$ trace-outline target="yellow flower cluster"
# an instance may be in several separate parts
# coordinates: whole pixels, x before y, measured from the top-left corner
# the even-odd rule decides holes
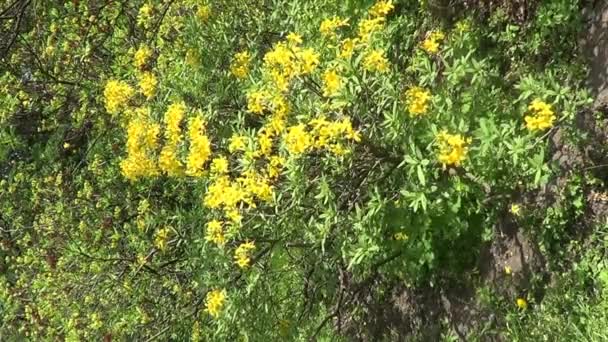
[[[287,91],[290,83],[295,77],[308,74],[314,71],[318,65],[320,56],[313,48],[304,48],[300,47],[301,38],[295,34],[291,34],[287,42],[280,42],[276,44],[273,49],[264,56],[264,67],[263,71],[270,80],[272,84],[278,91],[283,92]]]
[[[185,103],[181,102],[179,103],[174,103],[169,106],[164,117],[164,122],[166,126],[165,135],[165,144],[161,151],[159,159],[159,165],[161,170],[170,176],[180,176],[184,173],[182,169],[183,165],[177,156],[179,145],[181,141],[181,123],[185,116],[186,110]]]
[[[436,138],[437,138],[439,149],[438,159],[444,166],[449,165],[459,166],[466,157],[468,150],[467,145],[471,143],[471,138],[465,139],[461,134],[450,134],[444,130],[437,134]]]
[[[240,203],[244,203],[252,207],[256,207],[254,200],[256,198],[262,201],[269,202],[273,197],[274,191],[269,179],[253,171],[249,170],[240,175],[236,180],[232,180],[229,176],[224,175],[216,177],[209,186],[204,198],[204,205],[209,208],[214,209],[223,208],[226,213],[238,209]]]
[[[383,50],[373,50],[368,53],[365,58],[363,64],[365,70],[372,72],[378,72],[383,73],[389,71],[389,63],[385,56]]]
[[[289,127],[285,136],[285,140],[286,148],[289,153],[297,155],[305,152],[311,146],[312,140],[311,136],[306,130],[306,124],[300,124],[295,126]]]
[[[394,6],[390,0],[389,1],[381,0],[376,3],[370,8],[369,12],[371,16],[378,17],[383,17],[387,15],[394,9]]]
[[[197,10],[196,15],[200,21],[205,22],[208,20],[211,14],[211,9],[209,5],[200,5]]]
[[[137,19],[137,24],[145,28],[148,28],[152,17],[153,12],[153,8],[150,4],[145,4],[140,8]]]
[[[350,118],[344,118],[339,121],[328,121],[323,115],[318,118],[314,119],[309,122],[309,126],[311,126],[311,145],[317,149],[327,149],[336,155],[342,155],[346,153],[346,151],[343,146],[341,140],[345,139],[360,143],[361,139],[359,132],[358,132],[353,129]]]
[[[209,139],[205,133],[206,130],[204,121],[199,115],[191,120],[189,127],[188,134],[190,142],[190,147],[186,167],[186,174],[193,176],[202,176],[205,163],[209,160],[211,153],[211,144]]]
[[[348,26],[348,19],[341,19],[340,17],[334,16],[335,17],[325,19],[321,22],[320,29],[321,34],[325,37],[329,37],[331,38],[336,37],[336,30],[341,27]]]
[[[255,91],[247,93],[247,109],[249,112],[262,115],[264,112],[266,100],[271,96],[267,91],[259,90]]]
[[[146,71],[139,75],[139,86],[143,95],[149,100],[153,98],[156,92],[158,82],[154,74],[151,72]]]
[[[160,130],[160,126],[152,121],[149,108],[137,108],[132,119],[129,123],[127,129],[127,158],[121,161],[120,166],[122,174],[129,180],[135,180],[140,177],[154,176],[158,175],[158,169],[155,161],[152,155],[157,148],[157,141]]]
[[[221,247],[225,244],[226,238],[224,234],[223,225],[222,221],[215,220],[211,220],[213,221],[208,222],[206,226],[206,232],[205,241],[212,242]]]
[[[533,113],[524,117],[527,129],[531,131],[542,130],[552,127],[556,117],[550,105],[543,101],[539,99],[534,99],[527,109]]]
[[[230,139],[228,149],[230,153],[233,153],[237,151],[244,151],[246,148],[247,137],[242,135],[234,134]]]
[[[445,35],[443,32],[439,31],[433,31],[428,34],[426,39],[423,41],[421,46],[423,50],[430,54],[436,54],[439,50],[439,46],[441,42],[445,39]]]
[[[234,258],[237,265],[241,268],[246,268],[250,265],[251,259],[250,257],[251,251],[255,249],[255,244],[252,242],[246,242],[239,245],[235,251]]]
[[[248,51],[244,51],[236,54],[234,58],[230,67],[231,73],[238,78],[241,79],[245,78],[249,72],[251,56]]]
[[[376,18],[364,19],[359,22],[358,29],[358,33],[359,37],[362,42],[369,42],[369,41],[374,33],[380,31],[384,28],[385,18],[381,17]]]
[[[116,80],[110,80],[106,85],[104,91],[105,107],[109,114],[117,114],[121,110],[126,107],[128,102],[134,94],[134,89],[125,82]]]
[[[229,169],[229,163],[228,161],[225,157],[221,156],[215,158],[211,161],[210,170],[211,174],[214,175],[222,175],[228,173]]]
[[[406,91],[406,103],[411,117],[414,117],[422,115],[426,113],[428,109],[429,102],[431,98],[431,92],[421,87],[415,86]]]
[[[359,42],[359,38],[345,38],[341,43],[341,48],[338,55],[340,58],[347,59],[351,58]]]
[[[225,304],[226,296],[226,291],[224,290],[215,289],[215,290],[208,292],[206,296],[205,305],[206,306],[205,311],[215,318],[219,317],[220,314]]]
[[[152,51],[149,47],[145,45],[141,45],[134,55],[134,65],[137,69],[141,70],[145,68],[148,62],[148,61],[152,55]]]
[[[342,86],[342,79],[335,69],[329,69],[324,72],[323,77],[323,96],[328,97],[334,96],[338,93]]]
[[[167,242],[170,230],[168,227],[166,227],[161,229],[156,233],[154,243],[155,246],[158,250],[163,251],[165,250],[167,246]]]

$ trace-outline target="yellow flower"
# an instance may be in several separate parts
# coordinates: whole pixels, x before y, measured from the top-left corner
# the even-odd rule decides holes
[[[236,54],[234,58],[230,67],[231,73],[237,77],[237,78],[241,79],[245,78],[248,74],[250,69],[249,70],[249,65],[251,60],[251,56],[248,51],[244,51]]]
[[[269,160],[269,162],[267,166],[267,173],[269,178],[275,178],[279,176],[285,163],[285,158],[278,156],[271,156]]]
[[[439,31],[432,31],[432,32],[428,34],[426,39],[423,41],[421,46],[423,50],[430,54],[436,54],[439,50],[439,46],[441,42],[445,39],[445,35],[443,32]]]
[[[134,180],[140,177],[149,176],[156,176],[158,173],[157,165],[151,155],[157,148],[158,135],[160,131],[160,126],[152,121],[150,117],[150,108],[137,108],[134,112],[132,118],[127,127],[127,158],[121,161],[120,166],[122,174],[130,180]]]
[[[142,94],[149,100],[155,95],[158,82],[155,76],[150,72],[143,72],[139,78],[139,84]]]
[[[105,107],[109,114],[116,114],[125,107],[130,99],[134,94],[134,90],[126,83],[122,81],[112,80],[106,84],[104,91]]]
[[[459,134],[450,134],[445,131],[443,131],[437,134],[437,138],[439,149],[438,159],[444,166],[449,165],[459,166],[466,157],[468,150],[467,145],[471,142],[470,138],[465,140],[463,136]]]
[[[522,298],[517,298],[516,303],[516,304],[519,308],[523,310],[527,309],[528,305],[526,299]]]
[[[156,233],[154,243],[155,247],[159,249],[160,251],[164,251],[165,250],[167,246],[167,242],[170,230],[168,227],[164,227],[166,228],[161,229]]]
[[[335,31],[339,28],[344,26],[348,26],[348,19],[341,19],[340,17],[334,16],[334,17],[323,20],[320,26],[320,30],[321,34],[325,37],[335,37],[336,33]]]
[[[211,13],[211,10],[209,5],[201,5],[203,6],[199,6],[198,11],[197,9],[196,15],[202,22],[206,22],[209,18]]]
[[[242,215],[240,213],[238,209],[230,209],[225,212],[226,218],[228,218],[232,223],[237,225],[241,223],[242,219]]]
[[[368,71],[373,72],[381,72],[381,73],[389,71],[389,64],[388,60],[384,56],[384,52],[381,50],[374,50],[369,52],[365,58],[363,64],[364,68]]]
[[[67,150],[68,149],[70,149],[71,145],[70,143],[66,142],[63,144],[63,148]]]
[[[258,135],[258,146],[259,148],[258,155],[269,156],[272,150],[272,139],[270,134],[269,133],[262,130]]]
[[[527,109],[533,113],[531,115],[525,116],[525,120],[527,129],[531,131],[542,130],[552,127],[556,117],[550,105],[543,101],[539,99],[534,99]]]
[[[428,104],[431,98],[431,92],[421,87],[415,86],[406,91],[406,101],[411,118],[412,117],[419,116],[426,113],[428,108]]]
[[[211,154],[211,144],[208,137],[204,134],[205,130],[205,125],[203,119],[200,117],[195,117],[190,123],[189,128],[190,148],[187,160],[186,173],[192,176],[202,176],[202,170],[205,164],[208,160]]]
[[[235,262],[240,268],[247,268],[250,264],[251,259],[250,256],[251,251],[255,249],[255,244],[252,242],[246,242],[239,245],[235,252],[234,256]]]
[[[242,135],[234,134],[230,139],[228,149],[230,153],[233,153],[237,151],[243,151],[246,149],[246,145],[247,137]]]
[[[294,154],[299,154],[303,153],[310,147],[311,143],[311,138],[308,132],[306,132],[306,127],[303,123],[295,126],[289,127],[286,135],[285,136],[285,141],[286,147],[289,153]]]
[[[228,173],[229,167],[229,163],[227,159],[225,157],[221,156],[222,157],[217,157],[212,160],[210,168],[211,173],[214,174],[219,175]]]
[[[520,216],[521,214],[521,209],[520,205],[514,203],[514,204],[511,205],[510,210],[511,213],[516,216]]]
[[[359,39],[363,42],[368,42],[374,33],[379,31],[384,28],[385,18],[381,17],[370,19],[365,19],[360,21],[358,27],[358,31]]]
[[[348,38],[343,40],[341,45],[341,49],[339,53],[339,57],[345,59],[351,58],[358,43],[359,43],[359,39],[357,38]]]
[[[213,242],[219,246],[223,246],[225,244],[226,240],[223,229],[222,225],[223,225],[221,221],[215,220],[211,220],[213,221],[208,222],[206,228],[206,233],[205,240],[209,242]]]
[[[145,45],[141,45],[134,55],[134,66],[138,69],[143,69],[146,65],[149,59],[152,55],[152,51],[149,47]]]
[[[394,235],[394,239],[398,241],[404,241],[409,239],[409,238],[406,233],[401,232],[399,232]]]
[[[301,35],[291,32],[287,37],[287,41],[292,44],[294,45],[298,45],[303,43]]]
[[[298,57],[301,61],[301,74],[307,74],[312,73],[316,69],[317,65],[318,67],[320,55],[312,48],[308,48],[301,51],[297,54]]]
[[[263,114],[266,102],[269,95],[266,91],[260,91],[253,91],[247,94],[248,110],[250,112],[258,114]]]
[[[377,17],[381,17],[385,16],[389,13],[394,9],[394,5],[393,5],[391,0],[387,1],[386,0],[382,0],[380,1],[379,1],[370,8],[369,12],[371,16]]]
[[[512,270],[510,266],[505,266],[504,268],[505,274],[510,275],[512,274]]]
[[[323,77],[323,95],[327,97],[333,96],[337,94],[340,89],[342,85],[342,81],[340,76],[338,74],[335,69],[329,69],[324,72]]]
[[[205,311],[215,318],[219,317],[220,314],[225,304],[226,296],[226,290],[221,290],[215,289],[215,290],[208,292],[206,296],[205,304],[206,308]]]
[[[144,26],[142,27],[147,28],[150,22],[152,15],[153,10],[152,6],[148,4],[144,4],[140,9],[138,14],[137,23],[140,26]]]

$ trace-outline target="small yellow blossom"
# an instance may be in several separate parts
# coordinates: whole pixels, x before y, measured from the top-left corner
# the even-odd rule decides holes
[[[409,239],[409,238],[406,233],[401,232],[398,232],[394,235],[394,239],[398,241],[404,241]]]
[[[297,57],[301,60],[301,74],[309,74],[313,72],[319,64],[319,60],[320,56],[313,48],[307,48],[297,53]]]
[[[294,154],[299,154],[303,153],[310,147],[311,143],[311,138],[308,132],[306,132],[306,125],[300,124],[295,126],[289,127],[285,136],[285,141],[286,147],[289,153]]]
[[[155,161],[152,156],[153,152],[158,149],[158,137],[161,127],[150,118],[150,108],[137,108],[134,112],[132,118],[127,127],[127,158],[120,162],[121,173],[128,179],[132,181],[140,177],[158,175],[158,168]]]
[[[148,28],[152,15],[153,11],[153,7],[149,4],[145,4],[140,8],[137,19],[137,24],[145,28]]]
[[[221,156],[213,159],[211,163],[210,170],[212,174],[221,175],[219,174],[224,174],[228,173],[229,167],[229,163],[228,161],[225,157]]]
[[[381,0],[376,3],[370,8],[369,12],[371,16],[377,17],[381,17],[385,16],[391,12],[394,8],[394,5],[393,5],[391,0],[387,1],[385,0]]]
[[[369,41],[374,33],[378,32],[384,28],[385,18],[381,17],[370,19],[365,19],[360,21],[358,27],[358,33],[360,41],[365,43]]]
[[[213,221],[208,222],[206,228],[206,233],[205,240],[209,242],[213,242],[219,246],[223,246],[225,244],[226,240],[223,229],[222,225],[223,225],[221,221],[215,220],[211,220]]]
[[[239,245],[235,252],[234,256],[235,262],[240,268],[246,268],[250,265],[251,259],[250,257],[251,251],[255,249],[255,244],[252,242],[246,242]]]
[[[154,74],[150,72],[143,72],[139,77],[139,86],[143,95],[149,100],[155,95],[158,82]]]
[[[504,268],[505,274],[510,275],[512,274],[512,268],[509,266],[505,266]]]
[[[337,94],[341,87],[342,83],[341,76],[339,76],[335,69],[330,69],[325,71],[323,75],[323,95],[327,97],[333,96]]]
[[[389,71],[389,63],[384,55],[384,51],[380,50],[373,50],[367,54],[363,62],[363,67],[364,65],[365,70],[372,72],[378,72],[383,73]]]
[[[138,69],[143,69],[147,64],[149,59],[152,55],[152,51],[149,47],[145,45],[141,45],[134,55],[134,66]]]
[[[359,42],[359,38],[347,38],[342,41],[341,48],[339,53],[339,57],[344,59],[348,59],[351,58]]]
[[[161,229],[156,233],[154,243],[155,247],[159,249],[160,251],[164,251],[165,250],[167,246],[167,242],[170,230],[168,227],[166,227]]]
[[[516,216],[520,216],[521,214],[521,206],[518,204],[514,204],[516,203],[512,204],[509,211],[514,215]]]
[[[71,145],[70,143],[66,142],[63,144],[63,148],[67,150],[68,149],[70,149]]]
[[[217,318],[220,314],[225,304],[226,296],[226,290],[221,290],[215,289],[215,290],[208,292],[206,296],[205,303],[205,307],[206,305],[205,311],[209,313],[212,317]]]
[[[234,134],[230,139],[228,149],[230,153],[233,153],[237,151],[243,151],[246,149],[246,145],[247,137],[242,135]]]
[[[444,166],[449,165],[459,166],[466,157],[468,150],[467,144],[468,145],[472,139],[465,139],[461,134],[450,134],[443,130],[442,132],[438,133],[436,138],[439,146],[439,152],[438,159]]]
[[[292,44],[295,45],[303,44],[302,43],[303,41],[301,35],[291,32],[291,33],[287,35],[287,41]]]
[[[423,41],[421,46],[423,50],[430,54],[436,54],[439,50],[439,46],[441,42],[445,39],[445,35],[443,32],[439,31],[432,31],[432,32],[428,34],[426,39]]]
[[[266,91],[253,91],[247,94],[247,103],[248,101],[247,107],[248,111],[254,113],[258,114],[263,115],[266,102],[269,95]]]
[[[191,176],[202,176],[203,167],[208,160],[211,154],[211,144],[208,137],[205,134],[205,124],[202,118],[197,116],[190,122],[188,135],[190,139],[190,148],[188,158],[187,157],[186,173]]]
[[[134,94],[134,90],[126,82],[115,80],[110,80],[106,85],[104,91],[105,107],[109,114],[117,114],[121,109],[125,108],[128,103],[130,99]]]
[[[334,17],[323,20],[320,26],[320,30],[321,34],[325,37],[335,37],[337,29],[344,26],[348,26],[348,19],[341,19],[340,17],[334,16]]]
[[[415,86],[406,91],[406,101],[411,118],[412,117],[419,116],[426,113],[428,109],[428,105],[431,98],[431,92],[421,87]]]
[[[244,51],[236,54],[231,64],[230,69],[233,75],[240,79],[246,78],[249,72],[250,66],[251,56],[248,51]]]
[[[542,130],[552,127],[556,117],[550,105],[543,101],[539,99],[534,99],[527,109],[533,113],[531,115],[525,116],[525,120],[527,129],[531,131]]]
[[[526,299],[522,298],[517,298],[516,303],[516,304],[519,308],[523,310],[527,309],[528,305]]]
[[[211,12],[210,6],[208,5],[201,5],[203,6],[199,6],[197,10],[196,15],[201,22],[205,22],[209,19]]]

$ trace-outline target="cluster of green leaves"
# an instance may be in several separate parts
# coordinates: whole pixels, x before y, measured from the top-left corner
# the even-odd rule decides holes
[[[337,16],[348,18],[351,25],[340,30],[345,37],[356,35],[357,25],[374,2],[317,0],[301,2],[274,0],[220,1],[79,1],[32,2],[29,9],[33,18],[28,31],[20,35],[0,76],[0,159],[8,168],[0,183],[1,270],[0,335],[48,339],[159,338],[218,340],[300,339],[335,336],[331,320],[351,312],[364,287],[378,276],[412,285],[427,284],[446,274],[458,275],[473,270],[483,241],[491,239],[495,222],[517,199],[517,193],[535,190],[551,181],[555,171],[547,161],[547,134],[527,131],[523,122],[529,103],[537,97],[551,104],[558,117],[557,126],[569,128],[577,110],[590,101],[580,82],[583,70],[568,46],[559,47],[556,31],[575,35],[577,19],[570,2],[550,2],[539,7],[537,19],[519,27],[498,11],[485,23],[478,23],[473,15],[452,23],[432,16],[423,1],[398,0],[373,48],[384,49],[391,65],[389,73],[375,74],[360,70],[364,54],[357,54],[351,64],[344,63],[344,91],[337,97],[311,98],[314,86],[292,93],[289,99],[299,119],[310,117],[318,106],[351,119],[363,138],[344,159],[314,155],[289,160],[272,203],[252,212],[244,221],[244,238],[255,241],[257,249],[250,269],[236,269],[230,248],[222,249],[205,241],[204,225],[214,216],[201,202],[208,183],[196,179],[160,177],[129,182],[121,175],[119,164],[124,157],[125,131],[118,120],[104,111],[102,92],[108,79],[137,80],[132,54],[143,44],[155,51],[150,67],[160,80],[156,97],[147,103],[158,122],[169,103],[180,101],[203,111],[215,148],[241,128],[254,132],[262,123],[246,111],[246,95],[257,79],[239,80],[229,73],[234,54],[247,50],[254,56],[253,71],[258,70],[267,51],[293,31],[301,35],[306,45],[323,52],[322,59],[332,59],[327,43],[318,32],[321,20]],[[444,129],[471,139],[463,165],[445,167],[438,159],[436,135]],[[415,85],[429,90],[432,95],[428,111],[420,117],[409,116],[404,93]],[[205,294],[216,288],[227,289],[226,304],[217,320],[204,311]],[[420,45],[434,29],[445,32],[438,54],[426,53]],[[170,231],[166,250],[155,247],[158,230]],[[543,218],[544,208],[525,208],[524,214]],[[213,15],[203,20],[197,10],[208,5]],[[353,323],[366,318],[364,309],[348,317]]]

